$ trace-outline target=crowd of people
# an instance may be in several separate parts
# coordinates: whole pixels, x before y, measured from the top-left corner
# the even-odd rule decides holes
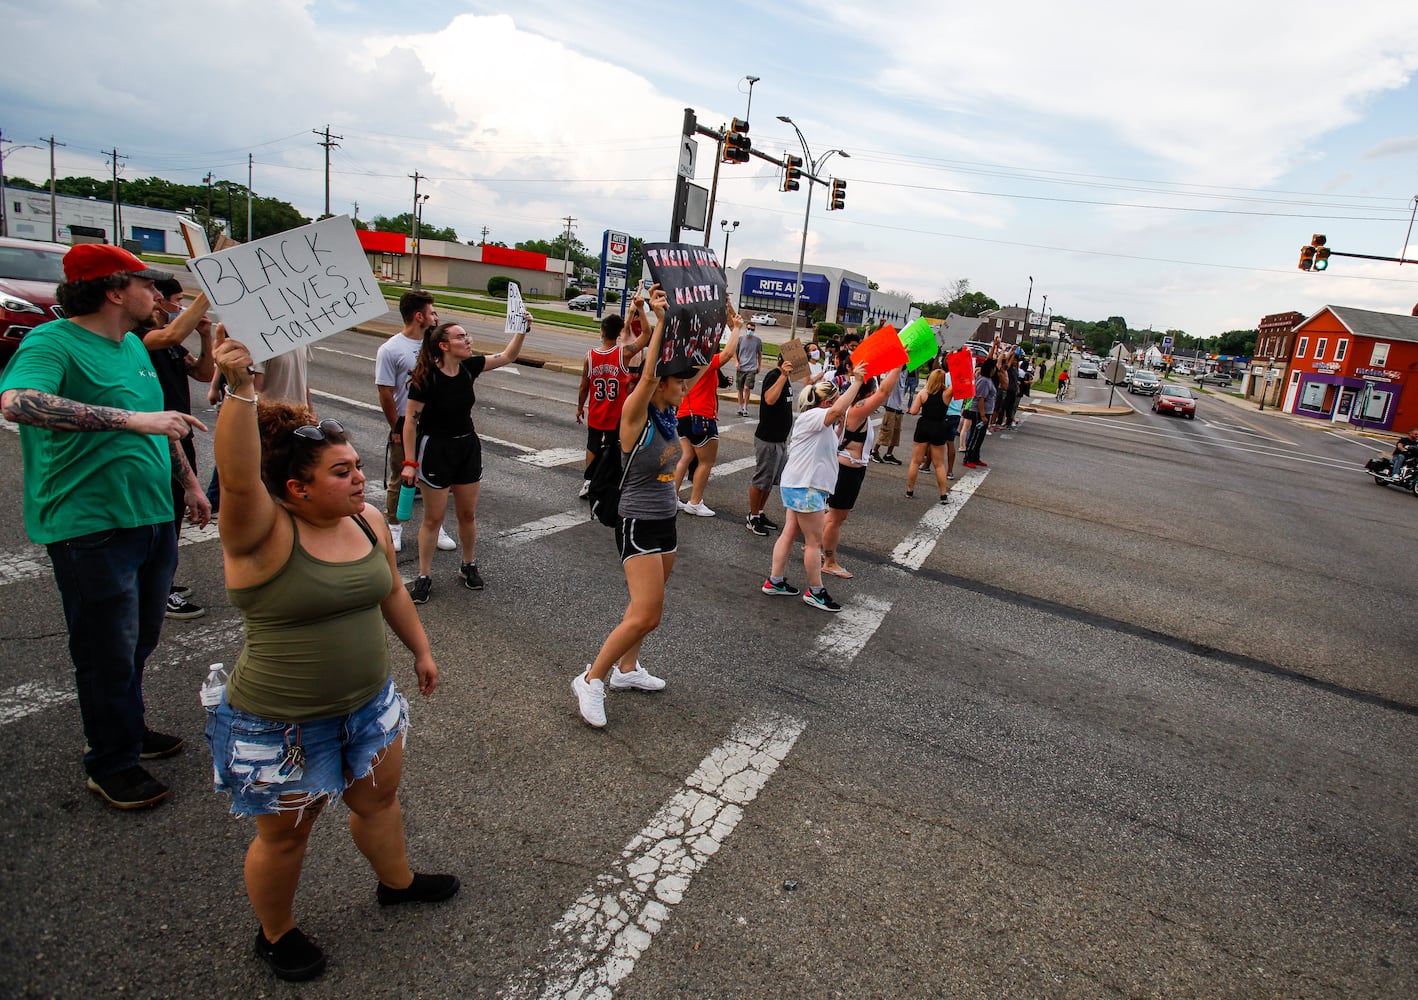
[[[377,351],[374,388],[389,428],[382,461],[387,497],[384,512],[366,502],[363,462],[338,420],[318,419],[310,403],[308,347],[255,364],[247,347],[210,321],[203,295],[184,305],[180,285],[119,247],[81,244],[66,253],[59,297],[67,315],[27,335],[0,382],[4,417],[21,425],[27,534],[48,549],[66,618],[84,733],[87,786],[115,809],[151,808],[170,793],[143,765],[181,751],[184,739],[148,728],[142,692],[143,671],[165,620],[203,614],[188,588],[174,584],[180,525],[218,519],[228,599],[243,617],[245,642],[232,671],[203,687],[215,789],[256,826],[242,869],[257,924],[254,950],[281,979],[310,979],[324,971],[325,957],[294,919],[294,900],[313,824],[334,796],[348,805],[351,835],[375,873],[380,905],[443,901],[459,891],[455,875],[415,873],[407,859],[398,797],[408,713],[387,648],[386,624],[409,652],[419,693],[432,694],[439,674],[416,607],[430,600],[434,553],[461,548],[458,579],[471,590],[485,587],[476,556],[478,495],[485,464],[473,417],[478,377],[517,360],[527,334],[517,332],[497,355],[477,355],[463,326],[440,322],[431,295],[411,290],[398,304],[403,327]],[[658,287],[635,294],[628,323],[608,316],[583,366],[575,418],[588,424],[582,496],[591,493],[594,465],[611,453],[620,458],[614,536],[630,598],[621,619],[571,685],[582,719],[605,727],[605,690],[661,691],[667,683],[640,662],[643,644],[659,625],[678,549],[677,514],[715,517],[705,500],[718,450],[718,394],[733,363],[739,416],[747,416],[761,374],[746,528],[758,537],[780,531],[761,591],[840,612],[822,579],[854,576],[840,560],[841,537],[871,464],[895,464],[905,413],[918,415],[906,496],[921,469],[934,469],[942,503],[948,502],[957,441],[965,441],[967,467],[981,466],[980,441],[992,419],[1012,421],[1019,365],[996,350],[980,364],[970,400],[956,400],[940,358],[914,373],[898,368],[874,377],[851,359],[857,338],[808,347],[806,373],[779,356],[764,372],[764,344],[729,305],[723,347],[699,364],[664,346],[668,300]],[[191,380],[204,384],[218,411],[210,485],[200,486],[192,434],[208,429],[190,413]],[[422,495],[416,577],[405,587],[396,568],[404,524],[398,492],[416,486]],[[800,536],[805,591],[787,582],[786,570]],[[775,487],[784,508],[781,528],[767,508]],[[457,540],[442,526],[451,497]],[[195,357],[182,345],[195,333],[200,345]]]

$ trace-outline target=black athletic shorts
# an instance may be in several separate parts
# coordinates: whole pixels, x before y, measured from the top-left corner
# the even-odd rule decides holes
[[[866,466],[850,466],[839,464],[837,481],[834,491],[827,499],[829,509],[849,511],[853,509],[859,496],[866,472]]]
[[[620,518],[615,528],[616,543],[623,563],[632,557],[655,554],[671,554],[677,552],[677,538],[676,519],[672,517],[665,519]]]
[[[605,444],[618,438],[618,429],[600,430],[588,427],[587,431],[586,450],[594,455],[599,455]]]
[[[688,440],[692,446],[697,448],[702,447],[712,440],[717,440],[719,436],[717,419],[694,416],[683,416],[678,418],[677,430],[680,437]]]
[[[948,438],[946,421],[933,420],[921,417],[917,422],[913,437],[914,443],[925,443],[932,446],[943,446],[947,444]]]
[[[418,478],[432,488],[445,489],[455,485],[465,485],[479,482],[483,471],[480,439],[475,432],[451,437],[439,436],[424,436],[417,441]]]

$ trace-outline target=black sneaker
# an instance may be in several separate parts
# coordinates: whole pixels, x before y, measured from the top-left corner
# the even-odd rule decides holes
[[[376,892],[377,900],[381,906],[387,906],[421,902],[439,902],[450,898],[460,890],[460,882],[457,877],[450,874],[426,874],[414,873],[412,884],[402,889],[395,889],[387,886],[381,882],[377,884]]]
[[[428,603],[432,586],[431,576],[418,576],[408,587],[412,602],[417,605]]]
[[[832,598],[824,588],[814,593],[810,588],[802,594],[803,602],[817,609],[830,612],[841,612],[841,605]]]
[[[780,529],[780,525],[774,522],[765,514],[758,515],[761,524],[771,531]]]
[[[141,766],[135,765],[122,771],[99,777],[90,776],[87,780],[87,787],[104,798],[114,808],[128,810],[155,806],[170,795],[168,787],[155,779]]]
[[[181,737],[156,732],[149,729],[145,731],[141,742],[140,759],[145,760],[151,760],[163,758],[175,755],[183,749],[185,742]]]
[[[320,976],[325,970],[326,960],[322,950],[298,928],[294,928],[283,935],[274,943],[268,941],[259,926],[255,942],[255,953],[268,964],[277,977],[289,981],[306,981]]]
[[[205,614],[206,609],[189,600],[180,593],[174,591],[169,594],[166,607],[166,617],[170,619],[187,620],[199,618]]]
[[[746,526],[747,530],[756,535],[765,537],[769,535],[769,531],[766,525],[763,524],[761,516],[757,515],[749,515],[746,519]]]
[[[901,460],[893,455],[887,454],[882,457],[882,462],[885,464],[890,464],[898,466],[902,465]]]
[[[185,597],[191,593],[191,588],[184,585],[173,585],[170,589],[172,593]]]
[[[797,588],[793,587],[785,578],[781,583],[775,583],[770,577],[763,582],[761,589],[762,593],[771,596],[798,596],[800,592]]]
[[[463,563],[459,572],[464,584],[468,589],[477,591],[484,589],[484,582],[477,569],[477,563]]]
[[[884,459],[876,452],[874,451],[870,453],[869,459],[870,458],[871,463],[882,464]]]

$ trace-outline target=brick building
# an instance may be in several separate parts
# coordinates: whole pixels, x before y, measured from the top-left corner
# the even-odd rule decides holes
[[[1333,422],[1345,422],[1373,429],[1404,430],[1418,425],[1418,317],[1329,305],[1294,327],[1292,355],[1282,408],[1287,412]]]

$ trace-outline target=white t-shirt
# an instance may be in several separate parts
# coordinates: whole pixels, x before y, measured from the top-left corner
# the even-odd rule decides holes
[[[260,396],[270,402],[284,402],[296,405],[306,405],[308,394],[308,366],[312,358],[312,349],[304,346],[255,364],[254,370],[264,377]]]
[[[781,476],[781,486],[785,488],[815,488],[830,494],[836,488],[838,464],[837,458],[838,438],[834,424],[825,422],[829,409],[817,408],[801,413],[796,417],[789,440],[788,459]]]
[[[398,332],[378,348],[376,356],[376,386],[391,387],[394,391],[396,411],[400,418],[405,414],[408,396],[409,379],[416,364],[423,338],[412,339]]]

